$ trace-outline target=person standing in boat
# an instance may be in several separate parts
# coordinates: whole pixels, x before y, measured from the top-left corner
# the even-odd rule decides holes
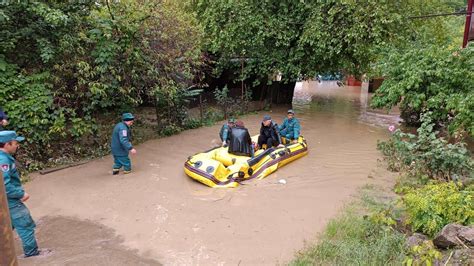
[[[251,138],[248,129],[244,125],[243,121],[237,120],[235,126],[231,128],[230,133],[229,145],[228,152],[235,155],[254,157],[254,151]]]
[[[117,175],[122,167],[124,168],[124,174],[127,174],[131,172],[131,162],[129,157],[129,153],[136,154],[136,151],[133,147],[131,143],[131,131],[130,127],[133,125],[135,117],[130,113],[124,113],[122,116],[122,122],[120,122],[113,128],[111,147],[114,160],[113,170],[112,174]]]
[[[281,144],[281,140],[278,128],[278,125],[272,121],[270,116],[268,115],[264,115],[260,130],[260,134],[258,138],[258,148],[262,148],[265,143],[266,145],[266,149],[270,148],[274,146],[280,146]]]
[[[230,118],[222,127],[220,131],[219,136],[222,142],[222,146],[224,146],[228,144],[229,143],[230,135],[230,129],[235,126],[235,120],[234,118]]]
[[[286,139],[285,143],[293,142],[291,143],[297,143],[300,133],[301,128],[300,125],[299,120],[295,118],[295,114],[293,110],[289,109],[287,112],[287,118],[285,118],[282,124],[278,127],[280,135]]]

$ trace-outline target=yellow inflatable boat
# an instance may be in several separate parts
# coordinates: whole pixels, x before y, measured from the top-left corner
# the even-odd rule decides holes
[[[269,175],[281,167],[292,161],[304,156],[308,153],[307,143],[304,137],[300,136],[297,143],[293,144],[286,144],[285,147],[279,148],[261,149],[255,152],[254,158],[243,156],[239,156],[228,153],[228,148],[224,147],[217,147],[207,151],[190,156],[184,165],[185,173],[192,178],[202,183],[211,187],[237,187],[243,181],[256,178],[261,179]],[[258,135],[251,138],[253,141],[257,141]]]

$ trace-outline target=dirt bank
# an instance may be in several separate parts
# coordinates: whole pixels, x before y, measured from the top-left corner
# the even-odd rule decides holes
[[[383,182],[370,177],[384,176],[377,169],[378,153],[375,149],[377,139],[387,137],[386,128],[371,125],[391,123],[391,118],[372,114],[363,107],[368,95],[362,96],[360,89],[353,88],[321,87],[314,83],[306,83],[296,97],[307,98],[297,105],[297,116],[300,120],[310,149],[309,155],[288,165],[263,180],[250,182],[236,189],[211,189],[193,181],[185,176],[182,168],[185,160],[191,154],[208,149],[218,144],[219,125],[187,131],[171,137],[149,141],[137,147],[138,154],[132,157],[134,172],[129,175],[111,176],[112,159],[108,156],[81,166],[38,177],[26,185],[26,190],[32,195],[28,205],[36,220],[44,219],[39,228],[49,233],[39,233],[40,243],[59,252],[42,259],[43,264],[50,262],[60,263],[68,256],[93,258],[95,253],[84,248],[94,239],[101,239],[108,242],[127,258],[136,259],[137,263],[151,263],[146,259],[153,259],[167,265],[255,265],[283,263],[291,259],[296,251],[304,246],[305,241],[311,241],[322,230],[329,218],[333,217],[360,185],[370,182]],[[252,133],[257,134],[262,113],[242,118]],[[270,113],[280,124],[285,112],[285,107]],[[106,261],[96,260],[91,264],[111,264]],[[59,222],[50,217],[70,217]],[[287,185],[278,184],[278,179],[287,179]],[[108,247],[100,242],[97,247]],[[72,238],[77,245],[70,245]]]

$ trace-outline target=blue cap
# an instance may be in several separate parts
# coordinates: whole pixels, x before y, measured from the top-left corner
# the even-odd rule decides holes
[[[295,112],[291,109],[290,108],[287,112],[288,114],[292,113],[290,114],[295,114]]]
[[[135,119],[136,118],[132,115],[134,114],[129,113],[126,113],[122,114],[122,120],[125,121],[130,121]]]
[[[0,131],[0,143],[7,143],[11,141],[15,140],[19,142],[20,142],[26,139],[25,138],[21,136],[18,136],[15,131]]]
[[[263,121],[266,121],[271,120],[271,116],[267,115],[266,114],[263,118]]]

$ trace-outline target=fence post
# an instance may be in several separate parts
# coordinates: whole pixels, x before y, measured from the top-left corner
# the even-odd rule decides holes
[[[469,36],[471,31],[471,26],[472,12],[473,8],[474,0],[468,0],[467,12],[466,17],[464,34],[462,47],[465,48],[469,40]]]
[[[202,94],[200,94],[199,97],[199,101],[200,115],[200,119],[202,125],[203,123],[204,116],[203,111],[203,105],[202,98]]]

